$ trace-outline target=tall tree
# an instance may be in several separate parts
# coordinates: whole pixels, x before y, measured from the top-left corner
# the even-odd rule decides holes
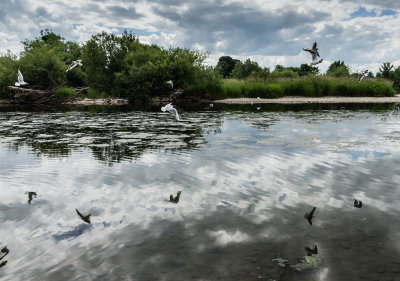
[[[252,72],[257,72],[263,69],[257,64],[259,63],[249,60],[251,59],[248,59],[244,62],[237,62],[232,72],[232,77],[240,79],[244,79],[248,77],[249,77]]]
[[[232,71],[239,60],[233,58],[229,56],[221,56],[219,59],[217,64],[216,67],[223,77],[224,78],[230,78],[231,76]]]
[[[329,67],[326,73],[326,75],[336,77],[348,77],[350,76],[349,67],[343,63],[345,62],[343,61],[337,60],[339,61],[334,61]]]
[[[389,62],[384,62],[382,66],[379,69],[379,71],[376,76],[381,78],[392,79],[393,79],[394,70],[393,72],[393,70],[394,66]]]

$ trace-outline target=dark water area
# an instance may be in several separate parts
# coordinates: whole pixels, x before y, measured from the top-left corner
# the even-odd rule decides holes
[[[400,280],[400,112],[394,104],[330,105],[219,105],[179,108],[181,121],[177,122],[171,114],[161,112],[158,106],[143,111],[130,107],[67,107],[54,109],[10,107],[0,107],[0,280],[281,280]],[[314,267],[300,272],[291,267],[305,261],[306,249],[315,247],[319,250],[311,255],[319,261]],[[178,192],[182,191],[178,204],[168,202],[170,195]],[[311,225],[304,215],[316,207]],[[278,265],[277,258],[287,260],[285,268]],[[362,208],[353,207],[354,199],[362,201]]]

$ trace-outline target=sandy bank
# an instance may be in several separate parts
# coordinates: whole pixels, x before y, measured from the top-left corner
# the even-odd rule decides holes
[[[285,97],[274,99],[268,99],[246,98],[236,98],[219,100],[215,100],[214,103],[235,104],[247,104],[256,103],[260,104],[265,103],[292,104],[315,103],[395,103],[400,102],[400,95],[392,97],[294,97]]]

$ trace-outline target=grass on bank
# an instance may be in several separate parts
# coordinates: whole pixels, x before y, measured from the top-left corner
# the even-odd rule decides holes
[[[266,83],[261,81],[247,80],[226,79],[221,82],[215,81],[211,81],[207,83],[190,87],[187,91],[188,96],[204,97],[214,99],[247,97],[245,98],[277,98],[285,96],[299,96],[312,97],[335,96],[358,97],[379,97],[392,96],[396,93],[390,81],[377,79],[365,79],[359,84],[357,78],[339,78],[324,76],[307,76],[309,77],[289,78],[281,78],[271,79]]]

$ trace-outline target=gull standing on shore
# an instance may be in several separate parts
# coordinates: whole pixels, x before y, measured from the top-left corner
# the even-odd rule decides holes
[[[21,86],[27,85],[29,84],[25,82],[23,78],[23,76],[19,69],[18,70],[18,82],[15,82],[15,86],[18,86],[16,87]]]
[[[166,111],[170,112],[173,116],[174,115],[177,121],[181,121],[180,120],[177,110],[170,104],[172,103],[170,103],[168,104],[163,107],[161,107],[161,111],[165,112]]]
[[[82,60],[75,60],[77,61],[73,61],[67,69],[66,72],[67,72],[71,70],[75,67],[79,65],[80,66],[84,65],[82,64]]]
[[[318,65],[316,64],[322,63],[323,59],[318,60],[317,58],[320,57],[317,46],[317,42],[314,42],[314,43],[311,49],[305,48],[302,49],[310,53],[312,57],[312,61],[308,63],[309,66]]]

